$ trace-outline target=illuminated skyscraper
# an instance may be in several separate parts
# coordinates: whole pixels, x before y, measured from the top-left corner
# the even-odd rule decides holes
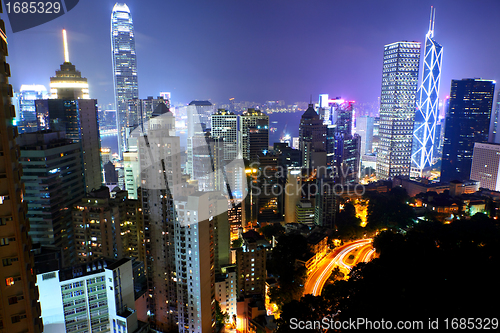
[[[10,75],[10,68],[4,57],[8,54],[4,20],[0,20],[0,61],[3,65],[0,71],[0,256],[1,260],[0,269],[0,297],[1,301],[0,310],[0,331],[12,333],[24,332],[29,333],[39,333],[43,331],[40,306],[38,300],[39,296],[34,269],[34,262],[31,239],[28,235],[29,223],[26,217],[26,204],[24,200],[24,186],[21,181],[22,169],[18,159],[20,154],[19,147],[16,142],[17,130],[13,125],[15,110],[10,102],[13,95],[12,86],[7,82]],[[3,7],[0,3],[0,14]]]
[[[76,67],[69,60],[69,56],[66,30],[63,30],[64,59],[64,63],[60,65],[60,70],[56,72],[56,76],[50,78],[50,99],[63,99],[68,100],[85,99],[89,99],[89,86],[87,82],[87,79],[81,76],[81,72],[76,70]]]
[[[239,118],[240,123],[239,127],[240,141],[240,145],[243,158],[250,160],[255,160],[259,154],[261,154],[269,149],[269,116],[261,111],[250,108],[242,114]]]
[[[377,178],[386,179],[401,175],[409,177],[410,173],[414,121],[420,57],[420,42],[413,42],[401,41],[385,45],[384,50],[383,75],[382,80],[379,134],[380,140],[377,155]]]
[[[22,84],[20,90],[20,91],[17,95],[17,103],[16,107],[17,113],[17,122],[18,132],[21,134],[25,132],[33,132],[37,130],[37,121],[35,105],[35,100],[40,99],[48,99],[48,94],[46,88],[42,85],[26,85]]]
[[[123,151],[127,151],[126,132],[127,127],[134,127],[138,125],[136,115],[129,116],[128,111],[128,100],[138,97],[137,60],[136,62],[135,39],[132,18],[130,11],[127,5],[123,3],[116,3],[113,8],[111,19],[111,37],[112,57],[114,80],[115,99],[117,114],[117,120],[119,151],[121,156]]]
[[[484,143],[488,141],[490,122],[495,86],[495,81],[478,79],[463,79],[461,80],[452,80],[448,112],[446,116],[441,173],[441,182],[448,182],[454,180],[464,181],[469,179],[470,175],[474,146],[475,142]]]
[[[299,127],[299,145],[301,153],[302,166],[305,168],[310,168],[311,166],[312,153],[318,151],[326,152],[326,134],[327,126],[323,124],[323,121],[315,110],[313,104],[309,104],[307,109],[302,116]]]
[[[434,145],[439,143],[436,140],[436,129],[438,117],[439,99],[439,91],[442,62],[442,46],[433,39],[434,33],[434,27],[435,9],[431,6],[431,13],[429,30],[426,35],[424,58],[422,77],[422,81],[418,91],[417,108],[415,115],[413,138],[412,157],[412,176],[416,176],[421,177],[423,169],[432,166],[433,150]]]

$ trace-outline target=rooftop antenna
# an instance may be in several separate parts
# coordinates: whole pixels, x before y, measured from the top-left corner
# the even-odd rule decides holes
[[[431,7],[430,22],[429,27],[429,31],[428,33],[431,38],[433,38],[434,34],[434,30],[435,16],[435,9],[432,5]]]
[[[310,96],[310,103],[308,104],[312,104],[312,93]]]
[[[69,64],[69,55],[67,41],[67,34],[65,29],[62,30],[63,34],[63,38],[64,54],[64,62],[68,62]]]

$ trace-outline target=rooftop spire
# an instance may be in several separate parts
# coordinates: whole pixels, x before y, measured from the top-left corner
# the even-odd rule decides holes
[[[70,62],[69,59],[69,55],[67,41],[67,37],[66,30],[64,29],[62,30],[63,34],[63,38],[64,54],[64,62]]]
[[[431,7],[430,22],[429,27],[429,31],[428,33],[431,38],[433,38],[434,34],[434,30],[435,16],[435,9],[432,5]]]

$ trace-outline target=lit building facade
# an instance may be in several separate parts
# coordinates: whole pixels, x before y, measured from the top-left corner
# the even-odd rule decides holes
[[[83,181],[80,148],[79,143],[72,143],[63,132],[43,132],[23,133],[18,140],[21,149],[20,160],[23,167],[23,174],[22,179],[26,188],[24,199],[28,208],[26,216],[30,219],[30,235],[34,243],[38,243],[45,246],[52,245],[63,249],[64,266],[75,264],[73,230],[71,214],[71,210],[67,209],[79,201],[85,194],[85,189]]]
[[[114,200],[109,198],[109,190],[105,187],[102,189],[92,193],[74,206],[72,214],[75,248],[75,253],[78,263],[90,262],[96,259],[103,258],[108,258],[121,259],[123,256],[123,250],[121,240],[121,233],[120,212],[118,204]]]
[[[250,108],[239,117],[240,126],[239,127],[241,152],[244,159],[251,160],[255,160],[258,156],[268,150],[269,150],[269,116],[261,111]]]
[[[491,114],[495,88],[495,81],[479,79],[463,79],[461,80],[452,80],[448,110],[445,122],[445,132],[443,146],[443,152],[441,170],[441,182],[449,182],[453,180],[465,181],[470,177],[474,146],[475,142],[484,143],[488,142]]]
[[[46,88],[42,85],[21,85],[20,91],[17,95],[17,103],[16,107],[17,113],[17,127],[20,134],[27,132],[37,131],[37,121],[35,105],[35,100],[40,99],[48,99],[49,96]]]
[[[85,99],[89,99],[89,86],[86,78],[82,77],[80,71],[76,70],[76,67],[69,61],[68,48],[66,34],[66,30],[63,30],[64,54],[64,63],[60,65],[60,70],[56,72],[56,76],[50,78],[50,99],[63,99],[68,100]]]
[[[429,30],[426,35],[422,76],[422,81],[418,91],[417,107],[415,117],[413,136],[412,157],[412,176],[421,177],[423,169],[431,167],[434,155],[434,148],[439,142],[439,133],[436,134],[436,130],[439,112],[439,93],[443,50],[442,46],[433,39],[434,35],[434,29],[435,9],[431,6],[431,14]]]
[[[35,284],[34,263],[31,240],[28,235],[29,229],[29,223],[26,217],[26,206],[23,201],[24,191],[24,186],[21,180],[22,168],[18,160],[19,153],[19,147],[16,142],[17,131],[13,124],[15,110],[10,101],[13,96],[13,88],[7,81],[11,71],[5,57],[8,53],[4,21],[0,19],[0,61],[4,64],[0,71],[0,228],[0,257],[1,261],[0,278],[0,293],[2,301],[0,308],[0,331],[12,333],[39,333],[43,331],[38,289]],[[3,7],[0,3],[0,13]]]
[[[302,167],[307,168],[311,168],[312,152],[319,151],[326,152],[326,136],[327,126],[323,122],[323,121],[315,110],[313,104],[309,104],[308,108],[301,117],[299,128],[299,148],[301,152]]]
[[[413,135],[420,56],[420,43],[403,41],[390,44],[384,46],[384,53],[381,98],[379,133],[380,140],[377,150],[377,168],[376,173],[378,179],[388,179],[399,175],[410,176]]]
[[[36,109],[39,122],[39,130],[65,131],[66,137],[80,144],[82,165],[84,172],[84,182],[87,193],[99,188],[102,184],[101,159],[101,145],[97,115],[97,100],[93,99],[78,99],[74,100],[54,99],[36,101]]]
[[[475,143],[474,148],[471,170],[470,179],[480,182],[479,188],[486,188],[493,191],[500,191],[500,144],[484,143]]]
[[[135,310],[135,305],[132,263],[130,259],[115,260],[107,259],[102,259],[60,270],[51,271],[41,270],[37,276],[37,285],[40,291],[40,302],[45,333],[76,332],[110,332],[131,333],[140,331]]]
[[[138,87],[137,66],[134,29],[131,13],[127,5],[123,3],[116,3],[113,8],[111,19],[111,43],[115,97],[115,104],[117,115],[117,125],[119,141],[118,148],[121,156],[123,151],[127,151],[126,131],[128,127],[134,127],[138,125],[137,114],[130,114],[128,111],[128,104],[131,99],[138,98]]]
[[[223,140],[224,160],[227,161],[231,161],[237,158],[238,152],[238,137],[237,126],[238,116],[231,112],[227,111],[223,109],[219,109],[216,113],[212,115],[211,122],[211,134],[213,138],[220,138]]]

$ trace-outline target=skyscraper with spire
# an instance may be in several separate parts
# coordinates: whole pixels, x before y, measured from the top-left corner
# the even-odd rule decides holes
[[[129,9],[127,5],[123,3],[116,3],[113,8],[111,19],[111,43],[114,83],[116,115],[117,113],[118,144],[120,155],[127,150],[127,128],[137,126],[137,117],[128,115],[128,101],[139,97],[138,90],[137,67],[134,31],[132,17]]]
[[[82,77],[80,71],[76,70],[76,67],[69,61],[69,55],[66,30],[63,29],[64,62],[64,63],[60,65],[60,70],[56,71],[56,76],[50,78],[50,99],[57,99],[74,100],[78,99],[89,99],[89,86],[86,78]]]
[[[89,98],[87,78],[81,78],[81,74],[69,60],[67,39],[65,30],[63,30],[64,60],[60,71],[56,71],[56,76],[50,79],[51,99],[43,99],[35,101],[36,116],[39,130],[65,131],[67,138],[80,144],[82,166],[86,193],[101,187],[102,183],[99,129],[97,115],[97,100]]]
[[[435,144],[438,144],[436,136],[436,129],[438,117],[440,77],[441,75],[443,47],[434,40],[435,7],[431,7],[429,30],[426,35],[422,76],[422,81],[417,94],[417,107],[415,115],[415,119],[413,135],[411,176],[421,177],[423,169],[431,166],[433,157],[433,148]]]

